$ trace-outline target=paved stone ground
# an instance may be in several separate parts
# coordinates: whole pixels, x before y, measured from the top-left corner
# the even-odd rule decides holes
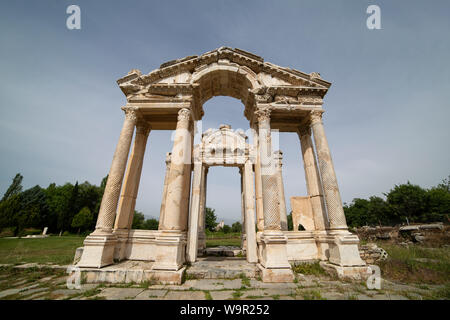
[[[132,284],[83,284],[80,289],[68,289],[66,284],[67,276],[64,269],[52,268],[38,268],[34,266],[26,268],[0,267],[0,299],[30,299],[34,300],[53,299],[63,299],[82,300],[101,299],[114,300],[123,299],[146,300],[170,299],[183,300],[226,300],[230,299],[249,300],[261,299],[306,300],[340,300],[344,299],[361,300],[405,300],[440,299],[438,292],[443,289],[445,285],[404,284],[382,281],[382,290],[369,290],[363,282],[349,282],[337,280],[327,275],[309,275],[297,274],[295,282],[282,284],[264,283],[257,279],[250,279],[242,275],[235,279],[194,279],[186,280],[182,285]]]

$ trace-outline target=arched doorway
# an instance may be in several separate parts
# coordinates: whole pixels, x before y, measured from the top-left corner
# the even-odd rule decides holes
[[[290,261],[316,259],[321,260],[342,275],[357,275],[366,270],[358,252],[359,238],[348,231],[336,177],[322,121],[322,100],[331,84],[321,78],[317,72],[307,74],[294,69],[281,67],[264,61],[261,57],[239,49],[223,47],[198,56],[191,56],[162,64],[160,68],[145,75],[135,69],[117,81],[127,100],[124,123],[109,174],[97,221],[96,230],[85,239],[83,253],[78,266],[100,268],[124,259],[152,261],[150,273],[161,281],[181,281],[182,268],[187,261],[194,261],[197,250],[199,214],[202,176],[207,160],[222,162],[228,158],[218,157],[216,153],[208,156],[195,149],[196,124],[204,115],[203,104],[212,97],[222,95],[238,99],[244,104],[244,117],[248,120],[254,142],[248,146],[248,155],[239,148],[229,150],[234,160],[239,159],[238,166],[243,166],[247,204],[254,203],[254,216],[258,231],[253,240],[246,243],[257,246],[248,260],[258,265],[264,282],[290,282],[293,278]],[[153,130],[175,130],[172,149],[167,165],[161,211],[159,230],[150,232],[137,232],[129,227],[139,186],[139,181],[148,134]],[[308,195],[305,200],[309,207],[313,229],[301,231],[283,230],[280,169],[272,149],[271,132],[274,128],[282,132],[294,132],[298,134],[302,151]],[[211,136],[227,136],[231,128],[223,127],[218,132],[211,132]],[[136,133],[131,153],[128,160],[134,129]],[[229,144],[225,141],[220,148],[229,149]],[[252,185],[254,185],[254,201],[252,197]]]

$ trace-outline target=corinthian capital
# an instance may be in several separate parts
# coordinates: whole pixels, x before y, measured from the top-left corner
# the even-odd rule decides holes
[[[138,120],[137,119],[137,111],[139,108],[135,106],[124,106],[126,107],[122,107],[122,109],[125,113],[126,119],[134,121]]]
[[[178,111],[178,121],[189,121],[190,119],[191,112],[190,110],[186,108],[183,108]]]
[[[255,115],[257,118],[258,122],[260,122],[270,120],[271,109],[266,107],[264,108],[259,108],[255,111]]]
[[[321,123],[322,121],[322,115],[324,111],[322,110],[314,110],[310,112],[310,119],[311,125],[313,125],[317,123]]]

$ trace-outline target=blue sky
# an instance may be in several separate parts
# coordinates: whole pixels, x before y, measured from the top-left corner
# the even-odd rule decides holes
[[[88,181],[97,185],[108,172],[123,120],[121,108],[127,101],[115,82],[134,67],[147,74],[164,62],[190,55],[198,55],[222,46],[237,47],[261,56],[267,61],[307,72],[320,72],[323,78],[333,83],[324,101],[324,121],[343,200],[348,202],[357,197],[380,196],[394,185],[408,181],[426,187],[434,186],[450,174],[449,127],[450,111],[450,37],[450,2],[444,1],[290,1],[40,1],[2,1],[0,8],[0,194],[4,193],[18,171],[24,176],[24,189],[38,184],[46,188],[51,181],[60,184]],[[171,150],[170,131],[152,131],[148,142],[137,205],[147,216],[158,217],[163,183],[165,153]],[[236,220],[240,218],[239,174],[234,168],[213,168],[209,173],[207,205],[215,208],[220,217]],[[280,146],[285,155],[284,174],[286,198],[306,193],[299,141],[295,134],[281,134]],[[240,101],[226,97],[215,97],[205,104],[204,128],[228,122],[234,128],[248,128]],[[66,7],[75,3],[81,7],[81,30],[67,30],[66,25]],[[381,7],[381,30],[368,30],[366,9],[371,3]]]

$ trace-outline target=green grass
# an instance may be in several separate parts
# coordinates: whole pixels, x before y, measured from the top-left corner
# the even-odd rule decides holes
[[[47,238],[37,239],[0,239],[0,263],[5,264],[36,263],[51,263],[63,265],[72,263],[76,248],[83,245],[84,236],[72,236],[62,237],[52,236]]]
[[[207,239],[206,242],[206,246],[208,247],[227,246],[235,246],[240,247],[241,243],[241,239],[239,238],[227,238],[225,239]]]
[[[417,245],[405,247],[395,245],[383,244],[382,246],[387,252],[389,256],[387,260],[378,263],[381,269],[382,277],[403,282],[422,284],[441,284],[450,282],[450,248],[429,248]],[[431,261],[419,261],[416,259],[425,259],[431,259]]]
[[[301,263],[293,265],[292,268],[295,273],[299,273],[303,274],[314,275],[318,276],[327,274],[326,273],[326,271],[320,266],[319,262],[316,262],[312,263]]]
[[[307,290],[309,291],[302,292],[302,295],[305,300],[323,300],[322,296],[321,295],[320,291],[316,290]]]

